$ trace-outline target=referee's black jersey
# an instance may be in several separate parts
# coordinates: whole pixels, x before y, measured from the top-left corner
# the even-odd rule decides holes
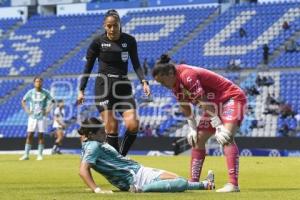
[[[84,71],[85,76],[81,79],[80,90],[84,90],[86,86],[88,80],[88,76],[91,72],[93,68],[96,58],[98,58],[99,66],[99,73],[107,74],[122,75],[127,75],[128,69],[128,59],[130,58],[134,69],[139,79],[142,80],[144,79],[144,75],[139,61],[137,50],[137,45],[136,41],[134,37],[130,35],[125,33],[121,33],[119,40],[113,41],[109,40],[105,32],[99,36],[95,38],[88,48],[86,58],[87,60]]]

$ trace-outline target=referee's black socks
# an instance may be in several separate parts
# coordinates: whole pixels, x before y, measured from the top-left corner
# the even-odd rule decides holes
[[[118,133],[116,134],[107,134],[107,138],[106,139],[108,144],[112,146],[119,152],[119,142]]]
[[[137,136],[137,132],[131,132],[127,130],[125,133],[124,138],[122,142],[120,147],[120,151],[119,152],[124,156],[126,156],[130,148],[134,142]]]

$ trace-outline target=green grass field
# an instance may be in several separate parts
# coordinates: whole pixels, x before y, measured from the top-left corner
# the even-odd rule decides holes
[[[209,200],[213,199],[220,200],[230,200],[234,199],[245,200],[256,200],[260,199],[267,200],[300,200],[300,158],[241,157],[240,162],[240,183],[241,193],[222,194],[211,191],[189,191],[182,193],[161,193],[133,194],[125,192],[120,192],[99,175],[94,173],[95,181],[104,189],[111,189],[116,192],[113,194],[95,194],[88,191],[78,175],[79,157],[75,155],[68,155],[46,156],[43,161],[36,161],[35,156],[31,156],[31,160],[27,161],[18,161],[19,155],[0,155],[0,199],[3,200],[70,200],[114,199],[118,200],[125,199],[135,199],[142,200],[146,199],[181,200],[196,199]],[[142,163],[146,166],[164,169],[177,173],[185,177],[188,176],[189,156],[167,157],[156,157],[134,156],[133,159]],[[222,186],[226,182],[227,178],[225,167],[225,161],[223,157],[207,157],[202,174],[203,179],[208,169],[212,169],[215,171],[217,188]]]

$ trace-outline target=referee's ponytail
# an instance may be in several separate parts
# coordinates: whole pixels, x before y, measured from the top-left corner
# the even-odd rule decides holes
[[[169,55],[167,54],[162,54],[160,57],[160,58],[156,63],[152,71],[152,76],[155,77],[158,75],[163,75],[161,76],[168,75],[171,73],[175,73],[176,69],[175,68],[175,64],[171,62],[171,59]]]

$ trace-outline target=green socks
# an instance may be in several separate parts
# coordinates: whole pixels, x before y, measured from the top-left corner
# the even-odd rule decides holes
[[[177,178],[175,179],[169,179],[157,181],[154,182],[143,186],[142,191],[145,192],[182,192],[186,190],[188,186],[188,182],[186,179],[182,178]]]
[[[38,147],[38,155],[41,156],[43,155],[44,145],[45,144],[39,144]]]
[[[29,144],[25,144],[25,151],[24,156],[25,154],[28,158],[29,157],[29,153],[31,149],[31,145]]]

